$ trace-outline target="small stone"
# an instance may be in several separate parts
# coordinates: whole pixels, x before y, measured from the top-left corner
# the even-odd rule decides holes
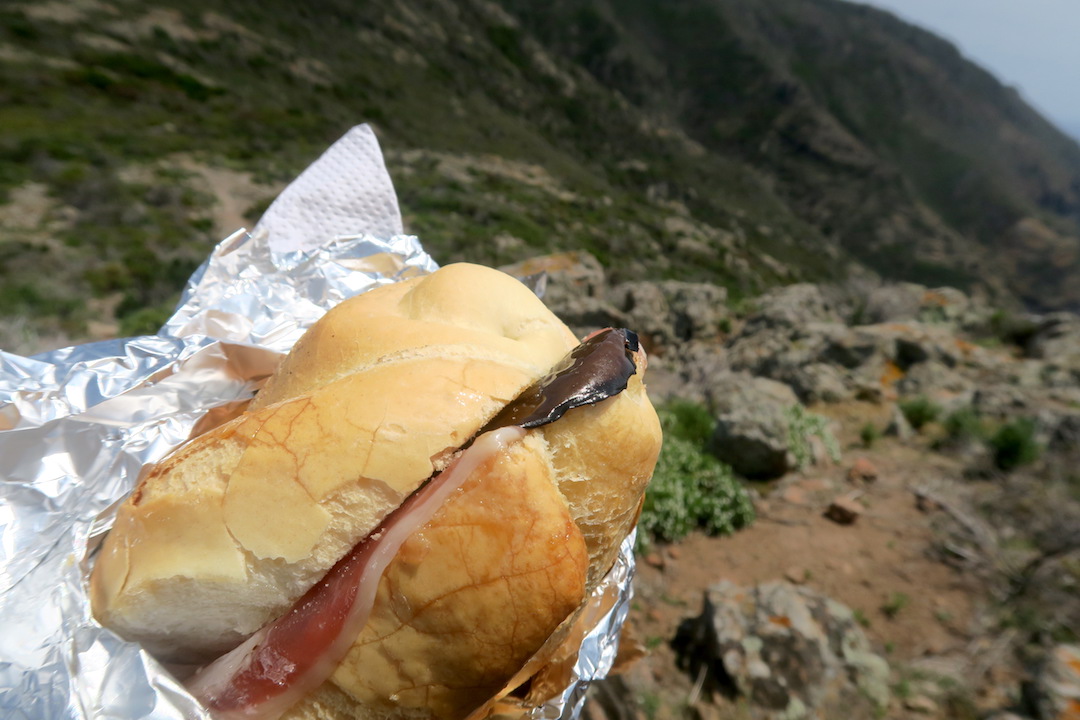
[[[801,488],[796,486],[791,486],[784,489],[781,494],[781,499],[788,503],[796,505],[805,505],[807,501],[806,491]]]
[[[848,496],[841,496],[832,501],[825,513],[825,517],[841,525],[849,525],[854,523],[864,510],[863,506],[856,500]]]
[[[872,462],[863,457],[859,457],[849,469],[847,475],[848,481],[855,483],[866,483],[875,481],[878,477],[878,470]]]
[[[925,513],[934,512],[941,509],[939,504],[934,500],[927,496],[919,493],[916,497],[916,506],[919,511]]]
[[[949,642],[943,638],[937,637],[927,639],[924,649],[924,654],[931,656],[939,656],[945,654],[949,649]]]
[[[938,709],[937,703],[930,697],[923,695],[915,695],[904,700],[904,707],[909,710],[916,713],[928,715],[932,715],[936,713]]]
[[[663,568],[664,562],[662,555],[658,552],[651,552],[644,557],[646,564],[656,568]]]
[[[902,441],[908,441],[912,439],[915,433],[914,430],[900,409],[894,406],[890,421],[884,433],[888,436],[892,436],[896,437]]]
[[[670,546],[667,550],[667,556],[673,560],[677,560],[681,555],[681,550],[676,546]]]
[[[785,571],[784,576],[786,579],[794,584],[803,584],[809,577],[810,573],[806,568],[800,567],[791,567]]]

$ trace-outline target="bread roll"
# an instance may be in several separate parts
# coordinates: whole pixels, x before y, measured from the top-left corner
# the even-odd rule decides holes
[[[375,289],[339,305],[305,334],[244,415],[189,442],[150,470],[118,514],[91,576],[91,604],[98,620],[169,662],[203,662],[222,653],[286,610],[411,493],[447,464],[498,411],[551,369],[578,341],[526,287],[500,272],[472,265],[450,265],[430,275]],[[366,626],[332,678],[287,715],[300,718],[462,718],[495,693],[575,609],[607,570],[636,517],[660,444],[659,423],[645,395],[640,369],[624,392],[528,432],[524,439],[480,468],[424,529],[410,538],[380,580],[376,603]]]

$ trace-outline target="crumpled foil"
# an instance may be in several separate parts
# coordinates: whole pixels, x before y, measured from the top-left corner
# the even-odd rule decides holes
[[[344,136],[280,195],[251,233],[239,231],[221,243],[189,282],[176,312],[157,335],[86,344],[26,358],[0,351],[0,717],[15,720],[163,719],[210,720],[206,712],[147,652],[98,625],[90,613],[87,582],[91,554],[109,528],[117,505],[134,487],[144,465],[155,462],[185,440],[240,410],[306,328],[339,301],[379,285],[437,269],[416,238],[402,234],[400,212],[373,133],[363,125]],[[628,611],[634,565],[632,536],[623,543],[621,556],[583,614],[588,628],[557,692],[526,712],[534,718],[577,718],[589,681],[605,676],[614,661],[620,629]]]

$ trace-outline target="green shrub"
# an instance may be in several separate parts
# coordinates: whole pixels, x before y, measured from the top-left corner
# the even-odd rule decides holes
[[[753,504],[746,490],[728,466],[722,463],[706,451],[706,443],[712,431],[712,419],[707,410],[699,405],[684,401],[676,401],[658,410],[666,438],[650,485],[646,494],[639,526],[639,550],[647,547],[651,540],[676,541],[697,528],[711,534],[727,534],[746,526],[754,519]]]
[[[810,412],[800,404],[795,404],[786,410],[789,447],[796,461],[796,466],[801,469],[814,462],[812,440],[815,436],[822,442],[830,458],[835,462],[839,462],[841,455],[837,440],[829,429],[827,418]]]
[[[1035,439],[1035,423],[1029,418],[1017,418],[1003,425],[991,436],[988,442],[994,454],[994,461],[998,468],[1007,471],[1035,461],[1040,453],[1040,448]]]
[[[860,431],[860,439],[864,447],[868,448],[872,447],[881,436],[881,431],[873,422],[867,422],[862,427]]]
[[[753,505],[745,489],[729,467],[704,452],[699,446],[677,437],[666,438],[646,496],[639,525],[643,543],[647,545],[650,539],[675,541],[700,528],[710,534],[727,534],[746,526],[755,519]]]
[[[883,612],[888,618],[893,619],[905,608],[910,604],[910,598],[906,593],[900,592],[892,592],[881,608]]]
[[[940,416],[942,408],[925,396],[920,395],[914,398],[900,402],[899,408],[910,425],[917,430],[922,428],[926,424],[935,420]]]
[[[701,404],[681,399],[676,399],[666,404],[658,411],[664,428],[665,437],[677,437],[695,444],[703,448],[708,444],[714,431],[715,421],[708,409]]]
[[[985,441],[987,437],[987,432],[984,422],[977,412],[972,407],[964,407],[948,415],[944,421],[944,427],[949,439],[962,441],[971,440]]]

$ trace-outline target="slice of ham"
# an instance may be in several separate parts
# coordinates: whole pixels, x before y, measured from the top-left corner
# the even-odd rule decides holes
[[[343,558],[284,615],[261,629],[238,647],[199,671],[188,683],[188,690],[209,709],[216,720],[250,719],[275,720],[306,694],[330,678],[367,621],[381,576],[404,542],[425,524],[478,467],[525,435],[521,427],[511,426],[484,433],[449,466],[393,512],[378,529]]]
[[[645,358],[636,335],[627,329],[607,329],[590,335],[547,375],[525,390],[489,422],[484,432],[447,468],[396,509],[373,534],[358,544],[280,618],[267,625],[236,648],[199,671],[186,686],[209,709],[216,720],[252,719],[275,720],[300,699],[326,681],[334,672],[366,624],[382,574],[407,539],[429,521],[448,498],[462,486],[475,469],[525,435],[525,430],[556,421],[573,408],[598,403],[623,391],[630,376],[644,369]]]

